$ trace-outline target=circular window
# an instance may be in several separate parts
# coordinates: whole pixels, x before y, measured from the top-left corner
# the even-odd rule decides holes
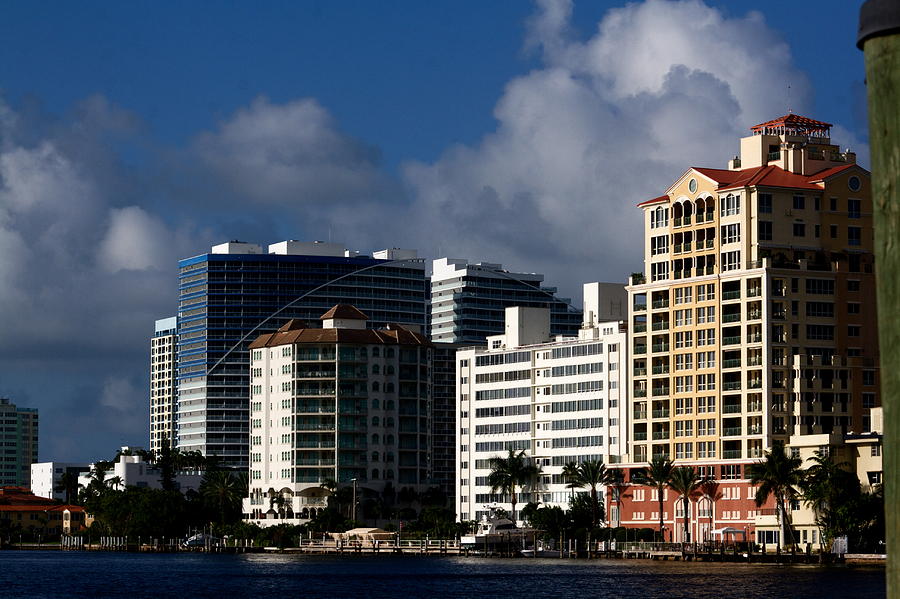
[[[697,184],[697,180],[692,178],[689,182],[689,191],[694,194],[697,190],[698,185]]]
[[[851,176],[848,180],[848,186],[850,190],[855,192],[860,190],[861,186],[861,182],[858,176]]]

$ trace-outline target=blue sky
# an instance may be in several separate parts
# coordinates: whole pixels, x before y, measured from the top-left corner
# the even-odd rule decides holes
[[[230,237],[266,243],[286,238],[333,239],[365,252],[387,246],[416,247],[427,257],[449,256],[504,263],[513,269],[539,272],[577,299],[582,281],[620,281],[641,267],[637,202],[657,195],[689,165],[723,166],[750,125],[793,111],[836,124],[833,139],[867,157],[862,54],[855,47],[859,2],[577,2],[543,0],[531,2],[423,2],[109,3],[17,2],[5,4],[0,38],[0,394],[42,410],[41,459],[92,459],[112,454],[118,444],[147,444],[147,341],[155,319],[175,313],[175,262]]]

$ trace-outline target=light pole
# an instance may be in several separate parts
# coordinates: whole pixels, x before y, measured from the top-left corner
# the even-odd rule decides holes
[[[352,497],[352,519],[355,524],[357,515],[357,477],[350,480],[353,484],[352,489],[353,492]]]

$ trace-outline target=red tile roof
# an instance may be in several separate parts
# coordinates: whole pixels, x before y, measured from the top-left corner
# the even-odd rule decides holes
[[[657,203],[670,200],[667,195],[663,195],[637,204],[638,207]]]
[[[254,349],[291,344],[330,344],[341,343],[395,345],[430,345],[428,338],[421,334],[412,332],[398,325],[392,325],[391,330],[353,329],[342,329],[338,328],[322,329],[298,329],[265,334],[261,335],[250,344],[249,348]]]
[[[349,304],[337,304],[320,317],[320,320],[331,319],[369,320],[368,316],[355,307]]]
[[[769,128],[784,127],[788,129],[811,131],[824,131],[830,129],[832,124],[816,120],[791,113],[776,119],[750,127],[752,131],[758,131]]]

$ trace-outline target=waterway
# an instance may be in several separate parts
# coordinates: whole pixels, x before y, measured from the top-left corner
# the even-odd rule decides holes
[[[225,599],[241,597],[373,598],[458,597],[493,599],[511,597],[601,597],[639,599],[716,598],[762,598],[871,599],[885,597],[884,568],[872,567],[773,566],[769,565],[601,560],[511,559],[405,556],[309,556],[278,554],[213,555],[201,554],[155,554],[41,551],[1,551],[0,556],[0,598],[39,597],[217,597]]]

